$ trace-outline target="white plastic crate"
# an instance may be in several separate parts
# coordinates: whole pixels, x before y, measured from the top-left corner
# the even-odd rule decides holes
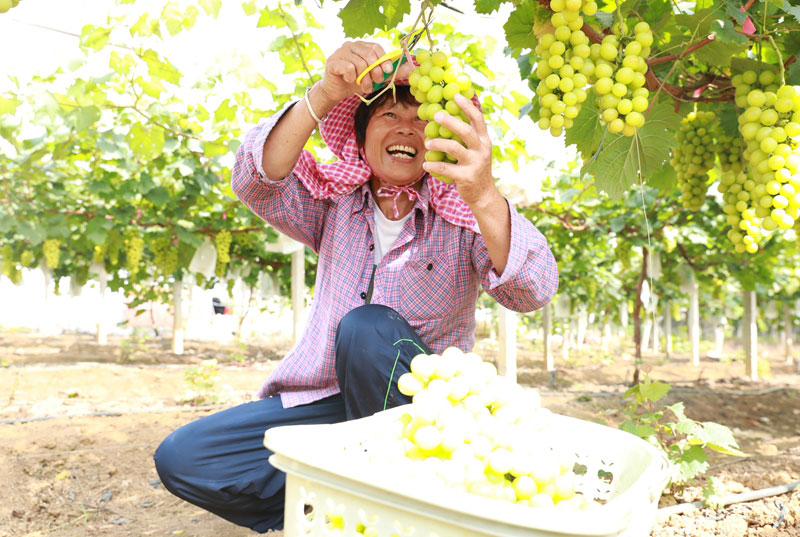
[[[643,537],[648,535],[655,518],[659,498],[667,480],[666,461],[657,449],[634,435],[606,426],[555,414],[543,433],[547,439],[548,448],[571,457],[586,468],[585,474],[577,480],[576,489],[591,498],[603,499],[605,503],[589,510],[543,509],[486,498],[448,488],[437,483],[397,475],[397,469],[373,462],[370,451],[382,447],[374,438],[374,432],[405,410],[401,406],[362,419],[331,425],[304,425],[279,427],[267,430],[264,445],[275,453],[270,458],[271,464],[287,473],[284,536],[362,536],[357,531],[360,525],[376,528],[378,537],[456,537],[517,536],[536,537],[597,536]],[[326,523],[327,515],[342,516],[344,530],[330,529]],[[314,508],[310,515],[305,514],[306,506]]]

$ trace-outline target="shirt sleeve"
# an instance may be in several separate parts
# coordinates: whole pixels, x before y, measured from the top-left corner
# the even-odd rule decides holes
[[[291,103],[282,110],[264,122],[250,129],[237,151],[231,179],[231,187],[237,196],[252,212],[284,234],[308,246],[318,253],[325,217],[330,206],[329,201],[314,198],[303,185],[296,174],[301,173],[313,173],[314,166],[298,166],[284,179],[277,181],[271,181],[267,178],[262,165],[264,145],[269,134],[282,116],[295,103]],[[312,156],[304,149],[298,162],[312,160]]]
[[[481,278],[481,283],[485,291],[504,307],[517,312],[528,312],[541,308],[551,301],[558,289],[558,268],[554,257],[542,233],[529,221],[517,212],[514,207],[508,204],[511,218],[511,227],[510,248],[505,270],[499,276],[493,265],[482,235],[475,233],[472,251],[472,261]]]

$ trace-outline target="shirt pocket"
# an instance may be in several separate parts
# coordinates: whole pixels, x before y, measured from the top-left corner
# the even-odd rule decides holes
[[[457,302],[457,288],[455,267],[441,256],[437,256],[426,259],[416,259],[406,262],[402,270],[400,280],[402,287],[402,296],[401,301],[403,313],[410,322],[414,319],[423,320],[440,319],[451,314],[453,308]]]

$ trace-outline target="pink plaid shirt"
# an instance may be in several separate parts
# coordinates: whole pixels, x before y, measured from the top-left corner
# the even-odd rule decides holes
[[[231,186],[241,201],[257,215],[286,235],[305,244],[319,255],[314,296],[305,330],[257,393],[262,398],[280,394],[284,408],[312,402],[340,392],[335,371],[334,336],[340,319],[351,310],[364,304],[374,262],[374,202],[368,185],[359,183],[319,196],[325,182],[325,164],[316,163],[310,153],[304,151],[294,170],[283,181],[268,181],[261,165],[265,140],[282,113],[250,129],[237,153]],[[420,195],[396,242],[379,263],[375,273],[372,303],[387,305],[401,313],[433,352],[439,352],[452,345],[467,351],[474,346],[475,310],[480,287],[505,307],[522,313],[541,308],[553,298],[558,286],[558,267],[541,233],[509,205],[511,220],[511,243],[507,264],[501,276],[495,271],[482,237],[471,225],[475,221],[455,211],[446,207],[454,202],[451,194],[445,195],[445,218],[432,207],[441,205],[442,196],[433,200],[431,179],[423,182]]]

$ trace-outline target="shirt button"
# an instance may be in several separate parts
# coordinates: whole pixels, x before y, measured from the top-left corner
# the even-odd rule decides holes
[[[433,269],[433,264],[428,264],[427,266],[427,270],[430,271]]]
[[[369,250],[372,251],[374,250],[374,244],[370,244],[369,246]]]
[[[365,300],[366,298],[366,294],[365,292],[361,292],[360,294],[360,298]]]

